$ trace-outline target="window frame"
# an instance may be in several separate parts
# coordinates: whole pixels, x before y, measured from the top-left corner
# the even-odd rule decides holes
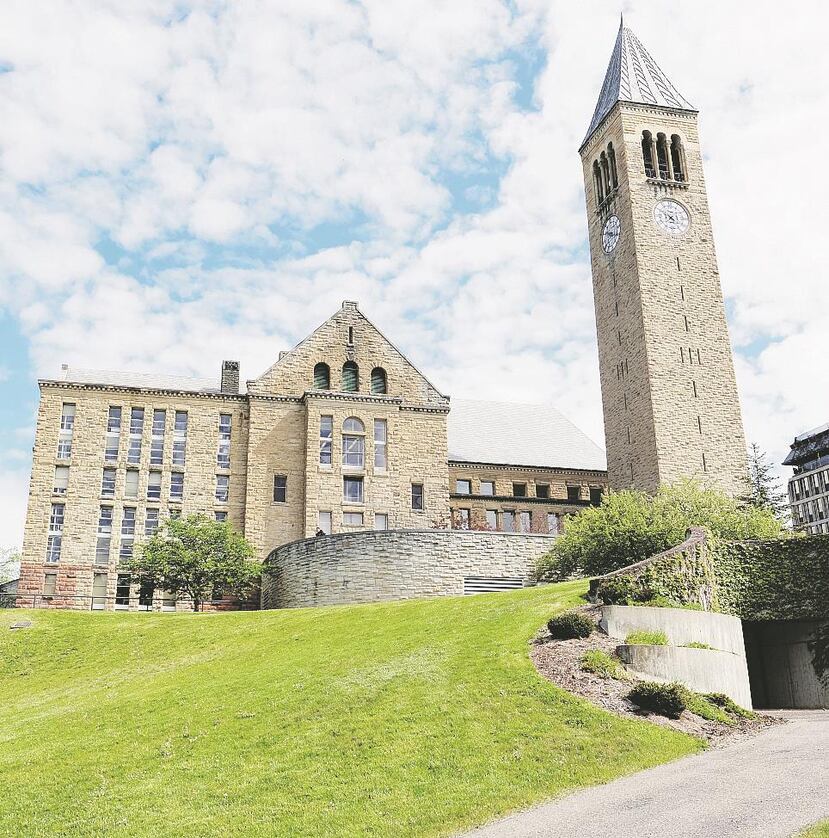
[[[365,494],[364,477],[356,475],[343,475],[343,503],[347,505],[362,505],[365,501]],[[359,487],[359,491],[355,494],[349,496],[348,485]]]
[[[288,476],[280,473],[275,473],[273,476],[272,486],[273,490],[272,495],[272,502],[283,504],[288,502],[287,497]],[[281,499],[277,496],[280,494],[282,495]]]
[[[417,482],[413,481],[411,484],[410,496],[411,510],[415,512],[425,512],[426,506],[425,487],[423,482]]]

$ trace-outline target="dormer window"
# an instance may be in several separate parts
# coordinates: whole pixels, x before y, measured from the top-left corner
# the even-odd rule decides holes
[[[385,369],[376,366],[372,371],[371,376],[371,394],[387,394],[387,379]]]
[[[357,392],[359,388],[359,373],[357,364],[352,361],[348,361],[343,365],[342,372],[342,390],[345,392]]]
[[[315,365],[314,370],[314,389],[319,390],[330,390],[330,368],[326,363],[320,362]]]

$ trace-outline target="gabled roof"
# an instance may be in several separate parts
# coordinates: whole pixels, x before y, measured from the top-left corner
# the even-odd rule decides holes
[[[681,110],[696,111],[693,107],[679,92],[656,63],[631,29],[625,26],[622,20],[597,104],[582,146],[584,146],[615,104],[620,101]]]
[[[604,471],[606,467],[605,452],[552,406],[461,400],[453,399],[448,418],[448,457],[450,461],[550,468],[566,468]]]
[[[217,380],[177,375],[123,371],[100,370],[66,367],[62,372],[61,380],[69,383],[104,386],[128,387],[138,389],[156,389],[200,393],[220,393],[220,388]]]

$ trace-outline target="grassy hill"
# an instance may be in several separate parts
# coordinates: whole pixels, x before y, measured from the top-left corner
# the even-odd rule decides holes
[[[585,784],[596,783],[695,751],[702,746],[696,740],[646,723],[616,719],[538,678],[528,657],[527,641],[550,615],[576,602],[585,587],[577,582],[503,594],[327,609],[193,615],[0,611],[0,836],[373,836],[444,835]],[[35,620],[32,629],[11,632],[6,625],[25,616]]]

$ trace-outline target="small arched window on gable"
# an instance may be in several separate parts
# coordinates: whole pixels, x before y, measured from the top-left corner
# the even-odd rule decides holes
[[[319,390],[330,390],[330,368],[326,363],[320,362],[315,365],[314,370],[314,389]]]
[[[642,148],[644,168],[646,177],[651,178],[656,178],[656,170],[654,156],[655,149],[653,137],[651,131],[645,130],[642,136]]]
[[[359,373],[357,364],[352,361],[348,361],[343,365],[342,372],[342,390],[345,392],[357,392],[359,388]]]
[[[595,187],[596,199],[598,205],[602,204],[604,200],[604,192],[601,172],[598,161],[594,161],[593,165],[594,187]]]
[[[657,136],[657,160],[658,164],[659,178],[663,180],[670,180],[671,178],[667,139],[664,133],[659,132]]]
[[[682,144],[681,138],[676,134],[671,136],[670,153],[673,169],[674,181],[683,182],[687,180],[684,150]]]
[[[387,378],[385,370],[379,367],[375,367],[371,373],[371,394],[387,394]]]
[[[612,189],[618,189],[619,182],[618,179],[617,165],[615,151],[612,142],[609,142],[607,151],[610,173],[610,181]]]

